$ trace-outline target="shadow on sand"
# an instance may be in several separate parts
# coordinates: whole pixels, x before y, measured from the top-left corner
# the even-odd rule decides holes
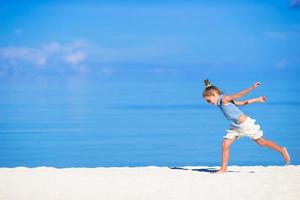
[[[211,167],[205,168],[194,168],[194,169],[179,167],[170,167],[170,169],[179,170],[188,170],[201,172],[214,173],[218,171],[218,169],[214,168],[209,168]],[[231,172],[238,173],[241,171],[234,171],[230,170],[226,172]]]

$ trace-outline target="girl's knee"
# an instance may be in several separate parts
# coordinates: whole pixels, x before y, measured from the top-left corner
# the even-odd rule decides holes
[[[255,140],[258,145],[262,147],[266,146],[266,141],[262,138]]]
[[[225,147],[225,149],[229,148],[232,142],[230,140],[226,139],[225,139],[222,144],[222,148],[224,149]]]

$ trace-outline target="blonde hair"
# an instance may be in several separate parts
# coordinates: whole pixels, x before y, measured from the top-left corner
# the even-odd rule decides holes
[[[222,95],[222,93],[219,88],[218,88],[210,83],[208,79],[205,79],[204,82],[205,88],[202,95],[204,96],[202,97],[212,96],[216,93],[220,95],[221,93]]]

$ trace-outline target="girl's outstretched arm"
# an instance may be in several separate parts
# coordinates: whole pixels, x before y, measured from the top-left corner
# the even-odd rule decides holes
[[[259,96],[261,97],[246,100],[244,101],[234,101],[235,104],[239,106],[245,105],[253,103],[258,102],[264,103],[266,101],[266,97],[264,96]]]
[[[235,94],[224,96],[223,99],[225,102],[229,102],[235,99],[236,99],[240,98],[244,96],[248,93],[256,88],[262,84],[259,82],[257,82],[250,87],[246,89],[241,91],[241,92]]]

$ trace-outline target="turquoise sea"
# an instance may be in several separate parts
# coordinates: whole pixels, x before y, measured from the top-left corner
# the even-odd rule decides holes
[[[0,78],[0,167],[9,167],[24,166],[28,167],[49,166],[61,168],[66,167],[80,167],[143,166],[153,165],[158,166],[183,166],[190,165],[215,166],[220,164],[222,138],[229,125],[220,111],[215,107],[206,103],[201,97],[202,89],[202,79],[180,80],[173,79],[121,80],[100,80],[93,78],[74,77],[64,78],[45,77],[23,78]],[[300,164],[300,134],[297,126],[300,122],[300,102],[299,98],[300,92],[298,80],[289,81],[280,77],[262,79],[262,86],[248,95],[249,98],[264,95],[268,98],[267,103],[248,105],[240,108],[247,114],[256,119],[263,129],[265,137],[287,147],[292,158],[292,164]],[[269,149],[260,147],[248,138],[242,138],[232,145],[231,150],[230,165],[283,165],[283,160],[279,154]],[[250,78],[232,81],[229,79],[215,78],[214,83],[226,93],[234,93],[249,86],[257,80]]]

